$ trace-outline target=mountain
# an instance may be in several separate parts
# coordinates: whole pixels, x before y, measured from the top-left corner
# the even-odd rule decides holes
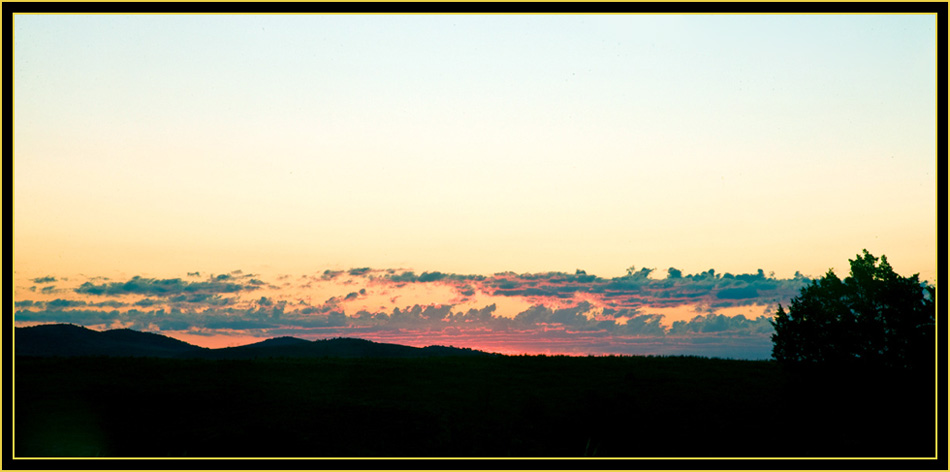
[[[351,358],[414,358],[460,356],[487,356],[492,354],[465,348],[430,346],[422,348],[350,338],[341,338],[313,341],[290,337],[278,337],[243,346],[214,349],[199,347],[163,335],[120,329],[101,332],[74,325],[57,324],[20,328],[15,328],[16,356],[60,357],[88,356],[188,358],[217,359],[290,358],[319,358],[328,357]]]
[[[15,328],[15,338],[16,356],[99,356],[144,357],[179,357],[198,354],[206,349],[162,335],[125,329],[119,329],[100,332],[79,326],[66,324],[42,325],[26,328]]]
[[[484,352],[461,348],[438,346],[431,346],[420,348],[396,344],[382,343],[357,338],[340,338],[315,341],[308,341],[295,338],[275,338],[258,343],[242,346],[208,350],[202,354],[201,358],[225,359],[269,358],[276,357],[301,358],[314,358],[329,357],[352,358],[374,357],[381,358],[408,358],[492,355]]]
[[[260,342],[244,346],[242,347],[250,347],[254,346],[259,347],[281,347],[305,344],[311,343],[311,341],[287,336],[270,338]]]

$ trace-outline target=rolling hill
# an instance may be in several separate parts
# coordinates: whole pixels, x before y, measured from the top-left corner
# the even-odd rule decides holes
[[[87,356],[138,357],[151,357],[170,358],[194,355],[198,356],[206,349],[162,335],[125,329],[110,330],[101,332],[70,324],[54,324],[15,329],[15,352],[17,356],[38,356],[42,357],[57,356],[64,357]]]
[[[126,329],[109,330],[100,332],[79,326],[66,324],[52,324],[15,329],[16,355],[38,357],[70,357],[93,356],[220,359],[293,358],[322,358],[327,357],[350,358],[413,358],[494,355],[472,349],[438,346],[416,347],[351,338],[341,338],[312,341],[290,337],[278,337],[243,346],[214,349],[200,347],[162,335]]]

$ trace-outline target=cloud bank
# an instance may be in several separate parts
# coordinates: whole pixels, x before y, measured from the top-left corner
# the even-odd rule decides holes
[[[629,268],[624,276],[606,279],[579,270],[572,274],[557,272],[522,274],[507,272],[486,276],[364,268],[325,272],[298,277],[277,276],[279,286],[240,271],[193,280],[133,277],[125,281],[99,283],[89,280],[74,288],[47,293],[30,292],[30,297],[16,297],[16,323],[71,323],[88,326],[122,327],[173,334],[185,332],[210,336],[238,333],[262,338],[288,335],[312,339],[335,336],[394,339],[419,345],[448,344],[513,352],[523,347],[531,352],[619,354],[665,353],[760,358],[768,357],[772,329],[768,309],[795,296],[808,279],[799,275],[791,279],[775,279],[760,270],[754,274],[717,274],[714,270],[688,275],[669,267],[664,278],[651,278],[654,270]],[[682,308],[680,319],[672,320],[660,310]],[[49,276],[30,280],[50,283],[58,280]],[[187,274],[192,278],[201,276],[196,272]],[[413,304],[396,304],[405,299]]]

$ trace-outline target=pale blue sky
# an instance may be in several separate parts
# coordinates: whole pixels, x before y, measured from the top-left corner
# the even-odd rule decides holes
[[[841,272],[862,248],[888,255],[898,272],[918,272],[933,281],[935,254],[935,19],[933,15],[297,15],[15,15],[15,215],[18,268],[40,272],[114,270],[155,273],[264,268],[295,271],[364,266],[479,273],[584,269],[603,276],[619,275],[628,266],[749,272],[761,267],[787,277],[797,270],[816,276],[833,266]]]

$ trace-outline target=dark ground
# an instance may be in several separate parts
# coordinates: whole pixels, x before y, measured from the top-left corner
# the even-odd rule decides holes
[[[250,457],[880,457],[935,456],[935,381],[901,374],[877,372],[792,372],[771,362],[674,357],[493,357],[409,359],[337,359],[185,360],[141,358],[17,358],[15,366],[15,456]]]

